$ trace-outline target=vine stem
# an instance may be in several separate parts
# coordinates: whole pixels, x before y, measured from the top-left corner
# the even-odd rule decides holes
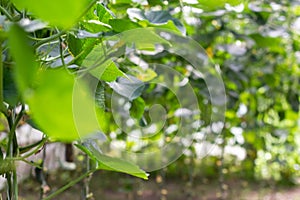
[[[19,153],[17,140],[16,135],[16,130],[17,126],[23,115],[25,108],[24,104],[22,104],[21,112],[16,115],[15,110],[16,109],[11,109],[7,116],[7,120],[10,128],[7,149],[7,156],[9,159],[13,159],[14,157],[18,156]],[[8,189],[7,191],[9,199],[18,200],[18,186],[17,175],[15,165],[13,169],[11,172],[6,173],[7,181],[8,185]]]
[[[218,179],[220,190],[220,200],[222,200],[226,198],[226,190],[224,180],[224,171],[223,173],[224,167],[224,158],[226,142],[225,141],[224,133],[222,131],[222,140],[223,140],[221,144],[221,151],[220,160],[219,160],[220,162],[218,167],[219,169],[219,179]]]
[[[35,49],[42,45],[52,41],[60,37],[65,34],[66,34],[66,31],[60,31],[62,32],[58,32],[57,34],[52,35],[49,37],[43,39],[38,42],[33,46]]]
[[[7,17],[9,21],[14,21],[13,17],[9,14],[5,8],[0,5],[0,11]]]
[[[6,111],[4,104],[3,91],[3,69],[2,54],[3,51],[2,46],[2,40],[0,43],[0,111],[3,113],[7,112]]]
[[[45,198],[41,199],[44,200],[49,200],[58,195],[67,189],[71,187],[86,177],[87,177],[95,171],[96,170],[92,170],[90,171],[89,171],[85,173],[79,177],[77,179],[73,180],[64,186],[54,192]]]

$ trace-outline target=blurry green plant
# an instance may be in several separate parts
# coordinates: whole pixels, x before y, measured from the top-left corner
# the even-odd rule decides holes
[[[69,187],[98,169],[112,170],[127,173],[147,180],[147,174],[132,163],[102,154],[94,145],[95,140],[81,140],[77,132],[77,128],[73,118],[73,91],[75,84],[79,84],[78,92],[82,95],[79,101],[84,108],[93,107],[96,100],[96,109],[101,128],[100,136],[112,141],[125,143],[127,149],[132,150],[136,145],[112,122],[113,117],[108,104],[112,92],[117,89],[109,87],[109,83],[114,81],[119,77],[134,76],[145,82],[155,77],[156,73],[150,70],[146,71],[125,57],[123,64],[110,60],[98,64],[89,74],[99,82],[95,97],[90,94],[88,84],[77,76],[85,67],[90,66],[94,56],[102,53],[102,43],[108,37],[132,29],[147,27],[157,27],[169,29],[180,34],[190,36],[206,49],[208,54],[220,68],[227,91],[228,101],[224,134],[221,138],[223,145],[235,145],[245,148],[247,155],[243,161],[233,163],[248,178],[264,178],[278,181],[285,180],[293,181],[299,174],[299,153],[300,140],[298,135],[299,103],[300,25],[300,7],[296,1],[271,2],[262,0],[254,1],[220,0],[216,2],[200,1],[138,1],[120,0],[99,2],[94,0],[77,0],[42,2],[35,0],[28,1],[16,0],[2,0],[0,8],[0,57],[2,61],[0,67],[0,109],[9,127],[9,135],[0,144],[0,174],[5,176],[8,182],[8,199],[18,199],[18,191],[14,161],[25,161],[25,152],[33,154],[48,141],[77,142],[76,146],[89,156],[93,165],[87,172],[63,189]],[[155,62],[166,64],[175,69],[189,79],[197,95],[201,112],[201,125],[204,129],[210,126],[210,98],[204,81],[195,70],[191,70],[184,59],[164,52],[159,53],[154,57],[135,52],[147,63]],[[132,100],[131,116],[140,121],[142,125],[148,120],[144,110],[154,103],[166,105],[170,116],[174,116],[178,103],[171,92],[166,90],[156,90],[155,86],[149,84],[143,94],[138,92]],[[24,114],[29,114],[33,121],[32,125],[45,133],[45,138],[36,144],[25,147],[19,147],[15,133],[17,127]],[[196,145],[191,145],[189,154],[183,156],[193,160],[193,167],[201,167],[206,174],[212,177],[218,173],[216,166],[219,162],[215,156],[210,156],[203,164],[197,156]],[[81,137],[99,128],[87,118],[80,118],[81,123],[86,125],[82,129]],[[149,43],[142,44],[143,38],[133,36],[132,40],[140,40],[138,50],[150,49]],[[161,133],[152,139],[156,141],[161,138],[168,140],[172,139],[174,132],[166,137]],[[183,158],[171,166],[171,170],[186,164]],[[223,161],[228,169],[233,159],[225,156]],[[170,117],[166,129],[178,122]],[[48,197],[48,199],[63,191],[59,190]],[[157,38],[149,33],[148,40]],[[29,111],[25,111],[25,104],[29,105]],[[238,133],[236,128],[242,129],[242,135]],[[150,140],[148,146],[155,148]],[[195,139],[194,144],[203,142]],[[102,75],[97,77],[99,70]]]

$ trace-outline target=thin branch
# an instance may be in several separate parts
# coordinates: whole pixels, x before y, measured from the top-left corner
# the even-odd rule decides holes
[[[62,47],[63,41],[61,37],[59,37],[59,45],[60,55],[61,61],[63,66],[65,66],[65,64],[63,52],[63,45]]]
[[[0,43],[0,110],[2,113],[6,113],[6,110],[4,105],[3,90],[3,76],[4,78],[3,69],[2,54],[3,53],[2,44],[2,40]]]
[[[66,34],[66,31],[60,31],[62,32],[58,32],[58,33],[47,38],[45,38],[36,43],[33,47],[36,49],[37,48],[42,45],[52,41],[60,37],[65,34]]]
[[[25,153],[29,151],[33,148],[39,146],[37,147],[41,147],[47,140],[47,138],[45,137],[40,140],[32,144],[22,147],[19,148],[19,150],[20,154],[21,154]]]
[[[2,12],[10,21],[14,21],[13,17],[9,14],[5,8],[0,5],[0,12]]]
[[[88,176],[96,170],[92,170],[90,171],[89,171],[85,173],[76,179],[73,180],[64,186],[54,192],[42,200],[49,200],[58,195],[64,191],[71,187],[83,179]]]

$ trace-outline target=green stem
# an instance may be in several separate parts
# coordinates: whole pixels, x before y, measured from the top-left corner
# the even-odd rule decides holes
[[[13,199],[13,195],[12,188],[13,188],[12,183],[11,174],[9,171],[7,174],[6,172],[7,187],[7,200],[11,200]]]
[[[32,144],[22,147],[19,148],[19,150],[20,154],[21,154],[25,153],[29,151],[33,148],[35,147],[40,148],[47,140],[47,138],[45,137],[39,141],[36,142]]]
[[[54,192],[42,200],[49,200],[58,195],[67,189],[71,187],[83,179],[88,176],[92,173],[94,172],[94,170],[90,170],[92,171],[89,171],[85,173],[76,179],[75,179],[59,189]]]
[[[18,156],[18,145],[16,135],[16,130],[17,126],[23,115],[24,109],[25,111],[25,106],[23,105],[20,113],[16,116],[15,111],[15,109],[11,109],[7,116],[7,120],[10,128],[8,141],[7,150],[7,156],[9,159],[13,159],[14,157]],[[8,185],[8,198],[11,199],[17,200],[18,198],[18,190],[17,175],[15,167],[11,172],[6,173]]]
[[[28,164],[29,165],[33,166],[37,168],[41,169],[40,164],[41,163],[36,163],[32,161],[29,161],[24,158],[20,157],[18,157],[13,160],[21,161]]]
[[[0,5],[0,12],[2,12],[9,20],[10,21],[14,21],[13,17],[9,14],[5,8]]]
[[[13,172],[13,188],[14,196],[14,200],[18,200],[18,185],[17,176],[16,169],[14,169]]]
[[[47,38],[45,38],[36,43],[34,46],[35,49],[42,45],[52,41],[60,37],[65,34],[66,34],[66,31],[60,31],[62,32],[58,32],[58,33]]]
[[[26,105],[22,104],[20,113],[17,115],[13,122],[11,130],[13,132],[15,132],[18,125],[18,124],[22,118],[24,113],[25,107],[25,106]]]
[[[7,150],[7,156],[9,159],[13,159],[14,145],[13,146],[14,134],[15,134],[12,130],[14,119],[14,113],[12,110],[11,112],[7,118],[10,129],[8,141]],[[15,193],[14,184],[15,186],[14,181],[16,178],[14,177],[14,173],[15,169],[6,173],[7,185],[7,195],[8,200],[13,200],[14,198]]]
[[[226,198],[225,193],[226,195],[226,191],[224,179],[224,171],[223,173],[224,167],[224,159],[225,149],[226,143],[224,135],[225,135],[223,131],[221,134],[222,137],[221,137],[223,141],[221,145],[221,154],[220,158],[219,162],[220,160],[220,165],[218,166],[219,170],[219,181],[218,179],[221,195],[220,199],[222,200]]]
[[[2,52],[2,40],[0,43],[0,110],[2,113],[6,113],[6,110],[4,105],[3,90],[3,69],[2,54],[3,50]]]
[[[61,37],[59,37],[59,42],[60,52],[60,56],[62,63],[63,66],[65,66],[65,64],[63,52],[63,45],[62,47],[63,41]]]
[[[92,174],[89,174],[83,181],[83,200],[85,200],[90,199],[90,198],[92,195],[92,193],[90,193],[90,188],[89,188],[91,177],[92,179]],[[86,159],[86,170],[87,172],[91,171],[91,160],[88,155],[85,155]]]

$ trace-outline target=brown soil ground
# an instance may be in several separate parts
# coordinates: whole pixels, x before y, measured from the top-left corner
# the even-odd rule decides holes
[[[276,186],[270,183],[250,182],[243,180],[225,180],[223,187],[223,193],[221,193],[220,185],[217,180],[204,178],[195,178],[193,183],[180,179],[167,177],[163,178],[159,175],[153,175],[146,181],[128,176],[128,175],[109,172],[99,172],[94,174],[90,182],[90,190],[93,195],[90,199],[101,200],[216,200],[220,199],[237,200],[300,200],[300,186]],[[39,183],[31,178],[19,185],[20,200],[39,200],[40,192],[40,188]],[[77,172],[58,172],[48,176],[48,183],[51,188],[50,194],[64,185],[68,183],[73,179],[79,176]],[[82,182],[75,185],[53,199],[58,200],[82,200]],[[5,199],[5,193],[1,192],[3,199]]]

